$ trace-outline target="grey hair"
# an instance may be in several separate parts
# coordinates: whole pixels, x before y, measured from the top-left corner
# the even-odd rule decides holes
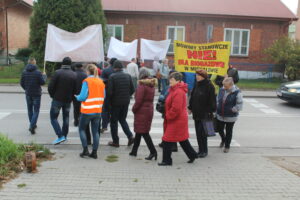
[[[162,64],[163,63],[169,60],[166,58],[162,60]]]
[[[143,79],[151,76],[149,71],[146,67],[142,67],[141,69],[140,67],[139,75],[139,79]]]
[[[225,84],[229,84],[231,86],[235,85],[234,84],[233,78],[231,77],[227,77],[223,80],[222,84],[223,82],[223,86]]]

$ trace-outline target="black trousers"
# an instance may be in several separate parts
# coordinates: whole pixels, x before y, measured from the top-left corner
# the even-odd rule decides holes
[[[172,152],[172,148],[173,148],[175,144],[174,143],[176,142],[165,142],[164,140],[163,145],[163,159],[162,161],[168,164],[172,164],[172,157],[171,159]],[[189,159],[193,159],[197,157],[197,153],[196,152],[191,145],[188,139],[187,140],[180,142],[179,143],[182,148]]]
[[[118,127],[118,122],[119,122],[124,132],[128,139],[130,139],[134,136],[133,135],[126,120],[127,117],[129,104],[128,105],[118,106],[112,106],[111,109],[111,115],[110,122],[111,132],[112,138],[114,143],[119,144]]]
[[[195,120],[195,123],[196,135],[199,149],[199,153],[208,153],[208,147],[207,136],[202,123],[201,120]]]
[[[225,144],[225,148],[230,148],[230,146],[232,138],[233,133],[233,129],[235,122],[227,122],[219,121],[218,119],[218,127],[220,136],[222,140]],[[226,133],[225,135],[224,129],[226,129]]]
[[[80,112],[81,102],[80,102],[75,99],[73,99],[73,114],[75,123],[78,124],[79,122]]]
[[[140,145],[141,139],[143,137],[151,154],[156,154],[157,152],[154,145],[150,135],[149,133],[139,134],[141,133],[136,133],[135,135],[134,144],[132,150],[132,152],[137,152]]]
[[[75,99],[73,99],[73,108],[74,120],[77,125],[79,123],[80,113],[81,102],[80,102]],[[89,123],[86,128],[85,131],[87,139],[87,142],[90,143],[91,143],[91,136],[90,127],[90,123]]]

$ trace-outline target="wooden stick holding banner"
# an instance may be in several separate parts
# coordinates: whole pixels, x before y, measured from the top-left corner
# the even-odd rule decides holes
[[[46,59],[44,62],[44,67],[43,74],[46,74]]]

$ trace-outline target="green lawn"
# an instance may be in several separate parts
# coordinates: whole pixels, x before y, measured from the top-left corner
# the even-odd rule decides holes
[[[22,72],[24,68],[24,64],[22,63],[18,63],[20,64],[17,64],[9,66],[0,66],[0,79],[20,79]]]
[[[240,80],[238,84],[236,85],[240,88],[245,90],[249,89],[250,90],[274,90],[278,88],[281,84],[283,82],[279,79],[263,80],[265,79],[256,79],[254,80]]]

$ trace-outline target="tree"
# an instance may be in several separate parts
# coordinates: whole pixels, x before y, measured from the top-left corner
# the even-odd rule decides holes
[[[39,65],[41,66],[44,60],[44,55],[45,51],[47,28],[47,24],[50,23],[60,28],[70,32],[77,32],[81,30],[90,25],[97,24],[102,24],[104,38],[106,35],[105,29],[106,25],[106,22],[104,14],[101,3],[101,0],[59,0],[38,0],[34,2],[33,11],[33,15],[30,21],[30,47],[33,51],[32,56],[35,57]]]
[[[293,40],[287,37],[284,37],[277,40],[273,43],[271,47],[270,47],[264,50],[270,60],[274,62],[280,67],[282,72],[287,76],[289,80],[296,80],[298,76],[299,78],[300,60],[300,42],[298,41]]]

